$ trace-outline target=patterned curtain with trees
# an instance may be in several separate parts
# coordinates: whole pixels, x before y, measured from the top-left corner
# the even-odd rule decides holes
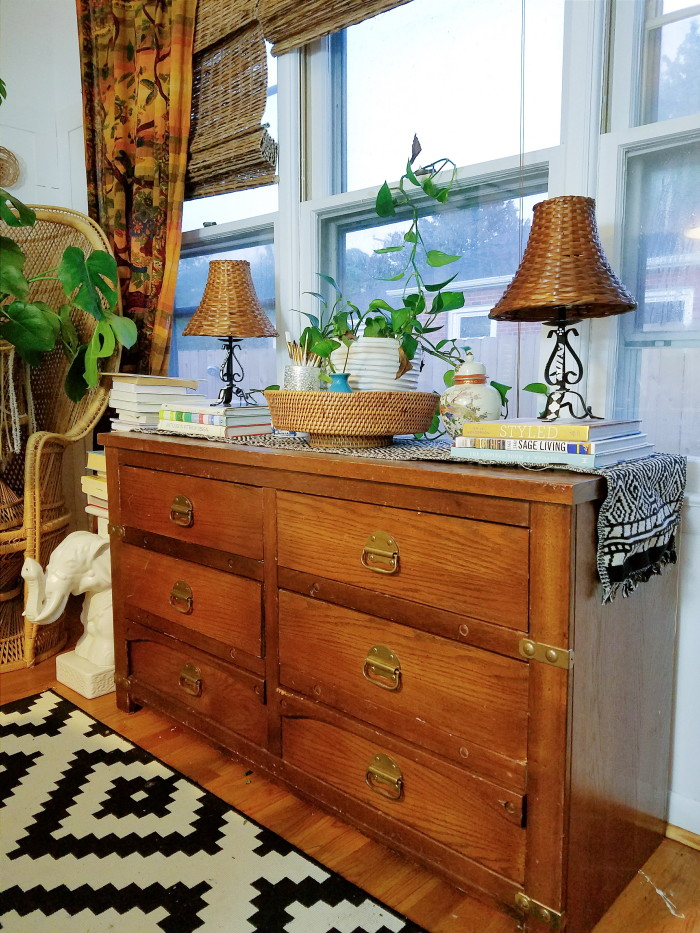
[[[191,103],[193,35],[197,0],[77,0],[80,39],[89,206],[89,213],[106,232],[118,262],[124,312],[135,320],[140,335],[137,344],[122,355],[122,370],[156,374],[166,372],[175,287],[181,240],[181,222]]]

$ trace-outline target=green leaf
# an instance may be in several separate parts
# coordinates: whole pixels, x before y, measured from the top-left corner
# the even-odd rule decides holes
[[[439,250],[429,250],[426,255],[426,262],[432,267],[440,267],[459,260],[461,257],[453,255],[447,254]]]
[[[409,360],[413,360],[418,347],[418,341],[412,334],[405,334],[401,341],[401,348]]]
[[[548,395],[550,390],[550,387],[543,383],[534,382],[529,384],[524,387],[524,391],[529,391],[537,394]]]
[[[464,307],[465,299],[463,292],[442,292],[442,311],[449,311]]]
[[[18,301],[14,301],[9,305],[3,306],[2,311],[8,319],[0,322],[0,336],[15,346],[20,357],[34,365],[37,358],[36,354],[51,350],[55,345],[60,323],[57,316],[44,310],[45,306]]]
[[[395,215],[395,210],[393,198],[391,191],[386,181],[385,181],[380,188],[377,195],[375,205],[375,211],[379,217],[390,217]]]
[[[342,345],[339,341],[329,338],[325,338],[311,345],[311,352],[314,353],[323,358],[328,358],[333,351]]]
[[[375,299],[370,302],[368,306],[368,310],[375,310],[382,309],[387,311],[391,313],[395,309],[390,305],[383,299]]]
[[[444,384],[448,387],[454,386],[455,369],[444,371],[443,378]]]
[[[337,283],[331,276],[321,273],[317,273],[318,277],[325,281],[332,286],[338,295],[340,295],[341,291]]]
[[[441,283],[432,285],[425,284],[424,287],[426,291],[431,292],[437,292],[452,282],[456,278],[458,273],[455,274],[445,281]]]
[[[490,385],[494,387],[499,393],[501,400],[502,405],[505,405],[507,403],[507,399],[508,391],[513,387],[499,383],[495,381],[491,380]]]
[[[422,187],[426,195],[435,198],[439,190],[435,184],[431,175],[428,175],[422,182]]]
[[[403,272],[402,272],[390,277],[379,277],[378,280],[381,281],[397,281],[402,279],[404,274]]]
[[[0,237],[0,293],[7,294],[19,299],[26,298],[30,287],[22,271],[25,260],[25,256],[22,250],[14,241],[7,237]]]
[[[117,270],[116,261],[104,251],[96,250],[86,260],[83,251],[77,247],[68,247],[64,252],[57,273],[66,294],[70,297],[77,288],[72,300],[75,305],[100,321],[104,315],[104,307],[100,295],[104,297],[108,310],[113,310],[116,305],[117,295],[115,288],[117,281]]]
[[[405,246],[401,245],[402,246],[392,246],[373,250],[375,254],[382,254],[399,252],[403,250]]]
[[[389,325],[386,319],[380,315],[374,318],[367,318],[365,322],[364,336],[371,337],[386,337],[389,333]]]
[[[413,229],[409,229],[404,235],[404,241],[411,243],[417,243],[417,236]]]
[[[392,311],[391,317],[391,329],[394,334],[400,334],[403,329],[413,316],[410,308],[404,307]]]
[[[5,223],[10,227],[33,226],[36,220],[36,216],[34,211],[4,189],[0,187],[0,216]],[[14,207],[14,211],[10,208]]]
[[[70,365],[65,378],[64,387],[67,396],[75,403],[79,402],[89,388],[86,382],[84,373],[85,369],[85,356],[87,347],[84,345],[79,347]]]
[[[445,203],[448,199],[449,195],[449,188],[446,187],[438,190],[435,196],[436,200],[441,203]]]
[[[313,291],[308,291],[303,293],[313,296],[318,299],[322,302],[324,306],[327,306],[327,302],[324,296],[320,293]],[[310,317],[308,314],[305,316]],[[301,312],[305,314],[307,312]]]
[[[134,321],[130,317],[115,315],[109,315],[108,320],[115,337],[123,346],[128,348],[134,345],[137,339],[137,329]]]
[[[410,161],[407,162],[405,176],[410,182],[417,187],[420,187],[420,183],[414,172]]]

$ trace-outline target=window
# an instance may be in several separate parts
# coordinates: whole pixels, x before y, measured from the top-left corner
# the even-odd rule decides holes
[[[689,3],[685,0],[647,0],[644,30],[644,95],[643,124],[671,119],[697,112],[700,108],[700,5]]]
[[[346,177],[341,180],[342,190],[358,190],[400,176],[415,132],[423,145],[422,165],[447,155],[460,165],[476,164],[520,152],[521,64],[521,0],[491,0],[487,3],[461,0],[414,0],[407,4],[352,27],[334,41],[336,84],[345,89],[344,104],[335,110],[341,117],[336,126],[337,147],[342,150]],[[527,0],[525,7],[525,33],[523,75],[524,150],[531,151],[560,144],[564,0]]]
[[[700,140],[631,153],[627,155],[623,252],[623,277],[638,299],[638,311],[621,316],[615,408],[616,415],[641,417],[657,447],[700,457]]]

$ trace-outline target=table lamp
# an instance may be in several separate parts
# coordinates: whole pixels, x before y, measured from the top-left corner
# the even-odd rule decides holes
[[[515,276],[489,317],[497,320],[520,321],[541,321],[553,328],[547,336],[557,335],[555,344],[545,368],[545,382],[554,388],[548,395],[546,407],[539,419],[550,421],[557,419],[565,408],[574,419],[596,418],[580,393],[573,388],[583,379],[583,365],[570,343],[570,336],[579,336],[574,324],[586,319],[614,315],[634,310],[637,303],[620,282],[608,263],[598,237],[593,199],[581,196],[561,196],[535,204],[532,228],[523,257]],[[577,413],[574,408],[576,403],[583,409]]]
[[[214,336],[220,339],[226,351],[225,357],[220,369],[220,376],[224,384],[215,404],[230,405],[234,395],[238,397],[240,405],[253,404],[253,399],[240,387],[244,377],[244,368],[238,353],[242,339],[252,337],[277,337],[277,332],[270,322],[257,297],[252,280],[249,262],[244,260],[211,260],[209,266],[209,271],[205,290],[199,306],[183,331],[183,335]]]

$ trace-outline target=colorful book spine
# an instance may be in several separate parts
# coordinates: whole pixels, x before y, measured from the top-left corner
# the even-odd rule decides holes
[[[188,423],[208,425],[226,425],[227,421],[225,416],[217,414],[206,414],[199,412],[164,409],[160,409],[159,416],[161,420],[185,422]]]
[[[456,447],[451,447],[450,454],[452,458],[468,461],[485,461],[507,465],[524,464],[556,465],[589,468],[614,465],[619,462],[624,462],[648,456],[654,452],[654,445],[644,445],[612,453],[596,454],[554,453],[550,451],[526,450],[517,451]]]
[[[272,428],[270,420],[262,424],[228,425],[212,425],[168,420],[162,419],[158,424],[159,429],[170,433],[215,438],[222,438],[238,436],[259,435],[272,433]]]
[[[512,451],[533,450],[572,454],[590,454],[595,452],[594,442],[559,441],[524,439],[480,438],[458,437],[455,441],[455,446],[465,448],[495,450],[507,450]]]

